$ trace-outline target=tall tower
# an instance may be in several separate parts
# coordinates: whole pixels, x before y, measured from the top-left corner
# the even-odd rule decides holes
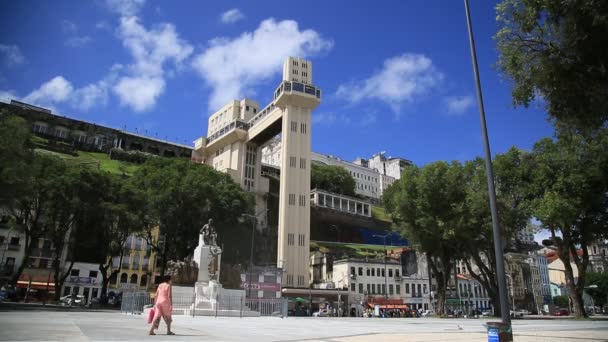
[[[312,81],[312,62],[301,59],[289,57],[283,65],[283,82],[275,94],[275,105],[282,110],[281,172],[280,177],[277,265],[285,270],[283,285],[287,287],[309,287],[309,282],[310,194],[311,164],[310,160],[311,146],[311,112],[320,102],[320,90],[311,85]]]

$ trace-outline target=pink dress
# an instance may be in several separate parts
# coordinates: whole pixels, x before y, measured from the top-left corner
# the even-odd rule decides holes
[[[157,326],[160,321],[161,316],[167,323],[171,323],[172,303],[172,296],[171,285],[165,283],[161,283],[158,287],[156,294],[155,301],[155,309],[154,324]]]

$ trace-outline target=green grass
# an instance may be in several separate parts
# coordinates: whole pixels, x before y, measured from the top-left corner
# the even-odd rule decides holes
[[[66,161],[67,163],[75,166],[78,165],[93,167],[108,172],[121,175],[125,174],[129,176],[133,174],[140,166],[137,164],[115,160],[111,160],[106,153],[94,152],[88,152],[78,151],[76,156],[40,149],[36,149],[37,152],[51,154],[59,157]]]
[[[375,219],[388,222],[392,222],[392,220],[388,213],[386,212],[385,208],[376,206],[372,206],[372,217]]]
[[[358,258],[363,258],[367,257],[374,258],[380,258],[384,253],[384,246],[363,244],[351,244],[327,242],[311,241],[310,244],[311,249],[317,249],[324,253],[332,253],[337,255],[340,257],[344,256]],[[388,249],[395,246],[387,246]]]

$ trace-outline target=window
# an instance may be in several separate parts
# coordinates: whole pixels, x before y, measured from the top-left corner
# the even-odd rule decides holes
[[[371,290],[371,285],[369,284],[366,285],[367,291],[368,294],[372,293]]]
[[[296,157],[294,156],[290,156],[290,167],[291,167],[295,168],[296,166]]]
[[[386,285],[384,284],[382,284],[382,294],[386,294]]]
[[[360,267],[358,269],[358,275],[361,276],[363,275],[363,269],[364,268]]]
[[[301,132],[302,134],[306,134],[307,132],[307,125],[305,123],[301,123]]]
[[[11,245],[15,246],[19,245],[19,237],[11,237],[10,244]]]
[[[291,121],[291,131],[293,132],[297,132],[297,122],[295,121]]]
[[[423,287],[423,293],[425,294],[429,293],[428,292],[427,284],[424,284]]]
[[[385,269],[381,269],[382,277],[385,277]]]
[[[350,275],[355,275],[356,269],[353,265],[351,268],[350,266]]]
[[[250,108],[247,104],[246,106],[246,111],[249,111],[250,109]]]
[[[305,169],[306,167],[306,158],[300,158],[300,167],[301,169]]]
[[[398,283],[396,286],[396,294],[399,295],[401,294],[400,290],[400,286]]]
[[[294,234],[292,233],[288,233],[288,245],[294,245]]]
[[[353,292],[357,291],[356,290],[356,285],[355,283],[351,283],[351,289],[349,289]]]
[[[295,194],[289,194],[289,205],[295,205]]]
[[[368,269],[370,268],[366,269],[366,274],[369,278],[370,274],[370,269]]]
[[[92,278],[97,278],[98,271],[89,271],[89,277]]]
[[[410,292],[410,285],[411,284],[407,283],[406,282],[405,287],[406,294],[409,294]]]
[[[67,286],[64,287],[64,291],[63,295],[65,296],[70,295],[71,291],[71,287]]]
[[[376,272],[378,273],[376,273],[378,277],[380,277],[381,271],[380,270],[382,269],[378,268],[377,268]]]
[[[417,291],[419,296],[422,294],[421,289],[421,284],[417,284]]]
[[[371,276],[374,277],[375,275],[375,270],[373,267],[371,270]]]
[[[391,284],[389,284],[389,295],[393,295],[394,294],[393,292],[394,288],[393,290],[393,285]]]
[[[71,276],[79,276],[79,269],[72,269],[70,273]]]
[[[371,291],[372,289],[371,293],[374,294],[376,293],[376,288],[375,284],[372,284],[371,287]]]
[[[393,270],[391,269],[388,270],[388,275],[389,277],[393,277]]]
[[[397,268],[395,271],[395,277],[399,277],[399,271]]]
[[[358,288],[358,292],[362,294],[363,292],[363,284],[361,283],[357,284],[359,285]]]

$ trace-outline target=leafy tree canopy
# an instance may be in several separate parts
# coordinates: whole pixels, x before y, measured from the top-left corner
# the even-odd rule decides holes
[[[557,124],[584,130],[603,126],[608,120],[608,48],[608,2],[604,0],[569,0],[565,1],[545,0],[503,0],[497,7],[497,18],[500,28],[495,37],[500,55],[499,66],[503,73],[513,80],[512,96],[514,104],[528,106],[534,99],[544,100],[550,116],[556,120]]]
[[[332,192],[348,196],[355,196],[355,190],[356,182],[345,168],[338,166],[322,165],[314,163],[313,162],[311,172],[311,189],[315,188]]]

